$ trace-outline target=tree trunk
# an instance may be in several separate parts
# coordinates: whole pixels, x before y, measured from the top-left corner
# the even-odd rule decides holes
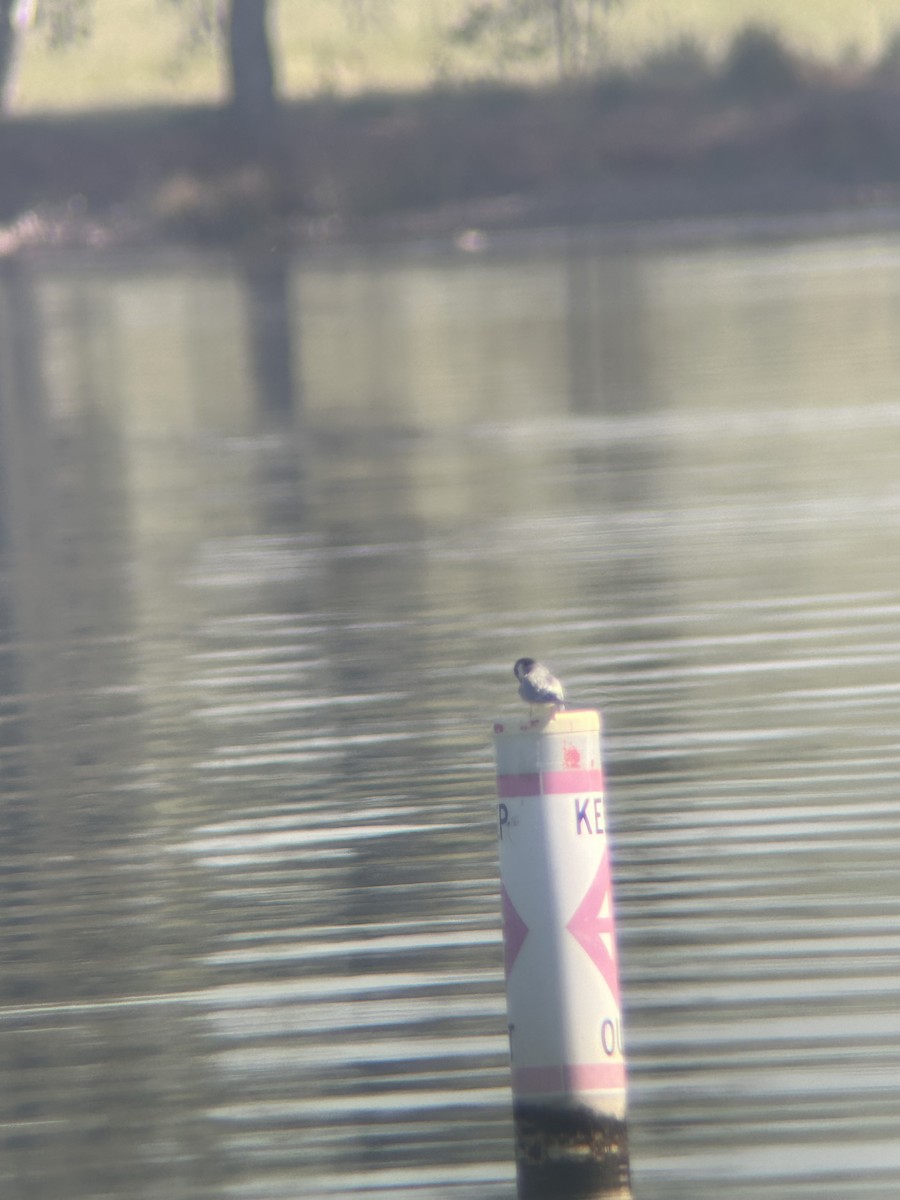
[[[0,115],[8,113],[13,103],[16,81],[19,52],[24,35],[33,15],[34,0],[0,0]]]
[[[267,23],[269,0],[226,0],[224,7],[224,34],[230,73],[231,102],[238,121],[248,130],[265,137],[271,132],[270,124],[278,109],[274,64]]]

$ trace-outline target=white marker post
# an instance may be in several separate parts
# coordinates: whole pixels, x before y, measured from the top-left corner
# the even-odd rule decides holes
[[[505,962],[519,1193],[520,1200],[570,1200],[575,1197],[631,1198],[626,1119],[626,1072],[622,1038],[618,967],[600,741],[600,714],[594,711],[562,711],[538,719],[498,722],[494,725]]]

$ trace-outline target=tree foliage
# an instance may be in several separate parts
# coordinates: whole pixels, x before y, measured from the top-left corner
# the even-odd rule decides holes
[[[456,44],[468,47],[482,46],[500,63],[511,64],[527,62],[538,63],[551,58],[560,79],[573,78],[596,69],[603,58],[606,20],[610,11],[625,0],[471,0],[468,10],[451,31],[451,38]]]
[[[237,116],[248,125],[272,119],[278,104],[274,62],[268,27],[269,0],[156,0],[158,6],[178,9],[184,18],[182,52],[188,52],[205,43],[216,42],[226,64],[232,105]],[[90,36],[95,18],[94,0],[38,0],[36,22],[52,46],[69,45]],[[14,0],[0,0],[0,19],[3,5]]]
[[[203,46],[217,43],[221,37],[221,27],[223,16],[223,0],[158,0],[159,6],[177,9],[183,18],[182,47],[188,53]]]
[[[91,31],[93,13],[92,0],[42,0],[36,6],[35,25],[47,38],[52,47],[59,48],[85,39]]]
[[[52,46],[62,47],[84,39],[92,32],[95,14],[94,0],[36,0],[36,26],[42,30]],[[186,39],[194,45],[217,38],[224,0],[156,0],[160,7],[176,8],[183,14]]]

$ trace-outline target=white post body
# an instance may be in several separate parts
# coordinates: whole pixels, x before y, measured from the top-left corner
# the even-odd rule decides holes
[[[630,1196],[626,1117],[626,1081],[612,887],[600,739],[600,715],[594,711],[565,711],[537,719],[494,723],[498,802],[498,824],[507,996],[520,1196]]]

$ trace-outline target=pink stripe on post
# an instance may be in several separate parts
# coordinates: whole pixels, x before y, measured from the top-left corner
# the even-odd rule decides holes
[[[580,1091],[625,1089],[626,1083],[626,1075],[624,1062],[613,1062],[573,1065],[566,1068],[567,1082],[571,1090]]]
[[[562,794],[569,795],[602,793],[604,784],[602,769],[574,769],[499,775],[497,779],[497,790],[499,798]]]
[[[564,770],[543,772],[541,778],[542,794],[560,794],[599,793],[603,791],[604,782],[602,769],[570,769]]]
[[[513,1068],[512,1075],[513,1090],[516,1095],[525,1095],[624,1090],[626,1086],[626,1075],[624,1063],[614,1061],[591,1064],[574,1064],[562,1066],[528,1067]]]
[[[540,794],[540,775],[536,773],[497,775],[497,790],[499,798],[507,798],[523,796],[535,796]]]
[[[551,1094],[565,1091],[563,1069],[559,1066],[547,1067],[521,1067],[512,1069],[512,1079],[513,1091],[516,1095],[531,1094]]]

